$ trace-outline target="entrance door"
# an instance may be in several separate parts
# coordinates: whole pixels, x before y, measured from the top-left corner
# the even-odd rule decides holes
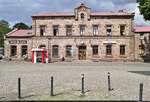
[[[79,49],[79,60],[86,60],[86,46],[80,46]]]
[[[36,59],[37,63],[42,63],[42,52],[37,52]]]

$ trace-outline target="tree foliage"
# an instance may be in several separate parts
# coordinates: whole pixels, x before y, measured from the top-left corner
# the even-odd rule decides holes
[[[150,0],[136,0],[137,3],[139,3],[139,6],[138,6],[141,14],[143,15],[145,20],[150,20]]]
[[[4,20],[0,20],[0,47],[3,47],[4,45],[4,35],[10,32],[11,30],[11,28],[9,28],[9,23],[8,22]]]
[[[21,22],[20,23],[16,23],[13,27],[14,30],[16,28],[21,29],[29,29],[29,26]]]

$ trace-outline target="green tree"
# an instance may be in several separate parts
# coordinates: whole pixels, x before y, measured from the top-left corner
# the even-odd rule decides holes
[[[20,23],[16,23],[13,27],[14,30],[16,28],[21,29],[29,29],[29,26],[21,22]]]
[[[4,35],[10,32],[11,30],[9,27],[9,23],[8,22],[4,20],[0,20],[0,47],[3,47],[4,45]]]
[[[145,20],[150,20],[150,0],[136,0],[137,3],[139,3],[138,9],[139,7],[140,12],[144,17]]]
[[[0,24],[5,25],[3,26],[9,27],[9,23],[3,19],[1,21],[0,19]]]

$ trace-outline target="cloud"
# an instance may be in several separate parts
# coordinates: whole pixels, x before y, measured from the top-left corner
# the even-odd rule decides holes
[[[150,21],[145,21],[143,15],[141,15],[138,7],[137,6],[134,12],[135,12],[135,25],[141,25],[139,26],[145,25],[146,26],[150,26]]]
[[[143,17],[142,14],[141,16],[137,7],[138,5],[136,2],[136,0],[0,0],[0,19],[5,19],[10,22],[10,24],[12,27],[14,23],[19,22],[23,22],[29,25],[31,25],[32,21],[31,16],[39,13],[48,12],[73,12],[75,8],[79,6],[81,2],[85,1],[84,3],[89,7],[90,7],[92,11],[117,11],[124,8],[130,11],[134,11],[136,12],[135,19],[135,25],[146,25],[150,24],[150,22],[146,22]]]

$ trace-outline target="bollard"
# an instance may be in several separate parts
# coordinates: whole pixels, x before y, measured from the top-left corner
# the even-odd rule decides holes
[[[81,92],[83,96],[84,94],[84,74],[82,74],[82,91]]]
[[[143,93],[143,83],[140,83],[140,88],[139,97],[139,101],[142,101]]]
[[[110,79],[110,73],[108,71],[108,91],[111,91]]]
[[[18,78],[18,98],[21,99],[21,78]]]
[[[51,96],[53,96],[53,76],[51,76]]]

